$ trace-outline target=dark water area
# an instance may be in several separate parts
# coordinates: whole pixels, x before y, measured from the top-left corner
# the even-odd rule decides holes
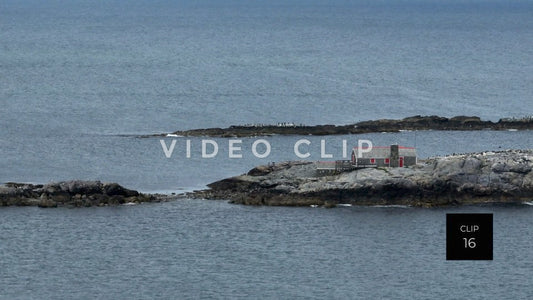
[[[313,299],[336,298],[352,299],[385,298],[420,298],[527,299],[532,291],[530,278],[533,258],[530,229],[533,224],[531,216],[533,207],[525,205],[513,207],[469,207],[438,209],[367,207],[341,207],[335,209],[237,206],[220,201],[185,200],[160,204],[100,208],[72,209],[4,208],[0,210],[1,296],[6,299],[27,298],[56,298],[60,295],[77,299],[96,298],[257,298],[298,298]],[[461,212],[494,213],[494,261],[445,261],[445,214]]]

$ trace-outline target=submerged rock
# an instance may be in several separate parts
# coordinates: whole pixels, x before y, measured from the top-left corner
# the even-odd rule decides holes
[[[37,206],[45,208],[61,206],[87,207],[94,206],[119,205],[126,203],[135,203],[161,201],[154,195],[143,194],[136,191],[125,188],[116,183],[103,183],[99,181],[82,181],[76,180],[51,183],[43,185],[39,185],[19,183],[8,183],[0,187],[0,206]]]
[[[198,192],[193,196],[214,199],[227,199],[234,203],[256,205],[281,205],[296,206],[348,204],[359,205],[392,205],[431,206],[482,203],[503,203],[531,201],[533,197],[533,150],[507,150],[509,151],[476,153],[431,158],[414,166],[403,168],[365,168],[327,176],[320,176],[316,171],[316,163],[308,162],[288,162],[276,164],[276,168],[269,166],[256,167],[247,174],[221,180],[207,185],[210,189]]]

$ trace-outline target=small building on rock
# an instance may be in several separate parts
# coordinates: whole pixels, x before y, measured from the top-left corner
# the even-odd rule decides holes
[[[368,148],[365,149],[353,148],[351,155],[351,164],[354,168],[369,167],[405,167],[415,165],[417,161],[416,149],[411,147],[405,147],[397,145],[392,145],[389,147],[384,147],[374,146],[371,150],[367,152]]]

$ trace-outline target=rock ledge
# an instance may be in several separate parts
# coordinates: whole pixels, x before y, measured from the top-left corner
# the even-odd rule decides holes
[[[291,162],[277,163],[275,168],[268,166],[258,166],[246,174],[221,180],[208,185],[209,189],[196,192],[191,196],[212,199],[227,199],[233,203],[253,205],[274,205],[295,206],[348,204],[357,205],[404,205],[426,207],[448,205],[487,203],[520,203],[533,200],[533,150],[509,150],[498,152],[487,152],[430,158],[414,166],[406,168],[366,168],[328,176],[321,176],[316,173],[316,162]]]
[[[37,206],[45,208],[51,207],[64,206],[82,207],[97,206],[118,205],[126,203],[135,203],[161,201],[154,195],[143,194],[136,191],[125,188],[116,183],[103,183],[99,181],[65,181],[61,182],[43,184],[7,183],[0,187],[0,206]]]

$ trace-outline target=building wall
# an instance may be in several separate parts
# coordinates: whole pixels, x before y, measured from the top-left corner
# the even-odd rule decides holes
[[[415,156],[405,156],[404,159],[404,165],[407,166],[416,165],[417,161],[417,157]]]
[[[358,166],[366,166],[389,167],[400,167],[400,158],[403,158],[403,165],[404,167],[413,165],[417,164],[416,149],[412,148],[402,147],[395,145],[390,146],[392,147],[377,147],[373,148],[371,152],[362,153],[362,157],[358,158],[354,157],[357,155],[357,147],[352,152],[352,164]]]
[[[378,167],[389,167],[390,165],[391,160],[386,158],[375,158],[373,163],[371,158],[359,158],[357,161],[357,165],[359,166],[374,165]],[[415,165],[417,160],[416,157],[410,156],[405,156],[407,157],[403,157],[404,161],[404,167],[408,166]],[[399,162],[398,165],[399,167]]]

